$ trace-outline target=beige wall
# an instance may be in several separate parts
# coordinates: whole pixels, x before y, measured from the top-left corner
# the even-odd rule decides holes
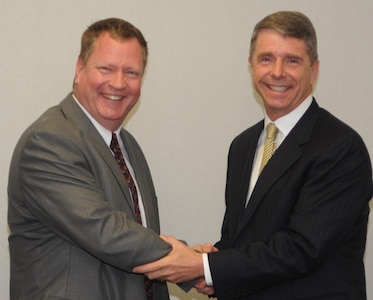
[[[46,108],[58,102],[70,91],[81,32],[93,21],[111,16],[122,17],[132,22],[141,29],[149,42],[150,58],[140,103],[136,108],[136,113],[126,121],[126,127],[135,135],[142,146],[150,164],[159,197],[162,231],[186,240],[191,244],[217,240],[224,211],[224,188],[227,151],[233,137],[262,117],[261,108],[254,99],[247,64],[249,37],[254,24],[261,18],[274,11],[286,9],[302,11],[310,17],[318,32],[321,67],[319,80],[315,93],[319,103],[355,128],[363,137],[373,157],[373,137],[368,130],[373,128],[372,105],[373,36],[372,29],[373,1],[327,0],[322,1],[302,0],[265,1],[261,0],[156,0],[99,1],[67,0],[62,1],[44,0],[25,1],[15,0],[0,0],[0,89],[2,108],[0,112],[1,135],[0,182],[1,201],[0,206],[0,299],[8,299],[9,261],[6,218],[7,208],[6,184],[10,157],[14,146],[21,132]],[[373,234],[373,227],[370,221],[366,256],[367,278],[369,299],[373,300]],[[193,292],[184,295],[176,286],[171,286],[172,299],[208,299]]]

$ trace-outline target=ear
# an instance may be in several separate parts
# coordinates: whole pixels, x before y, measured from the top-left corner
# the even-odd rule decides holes
[[[318,59],[317,61],[315,61],[311,68],[312,68],[312,74],[311,83],[312,85],[315,81],[317,77],[319,71],[319,67],[320,63]]]
[[[248,58],[249,69],[251,74],[252,74],[252,67],[253,69],[252,64],[252,59],[250,55]]]
[[[75,75],[74,84],[78,83],[80,79],[80,75],[84,67],[83,61],[81,57],[79,56],[76,63],[75,71]]]

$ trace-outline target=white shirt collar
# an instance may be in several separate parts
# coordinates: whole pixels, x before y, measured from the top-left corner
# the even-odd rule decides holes
[[[88,117],[96,129],[104,140],[106,144],[110,147],[110,145],[112,137],[112,133],[111,131],[107,129],[98,122],[85,108],[78,100],[74,94],[71,94],[78,105],[82,110],[87,117]],[[118,129],[114,131],[117,135],[120,142],[120,135],[121,127],[118,128]]]
[[[304,114],[312,103],[313,99],[312,95],[309,95],[298,107],[289,113],[279,118],[275,121],[271,121],[269,117],[267,115],[265,111],[264,114],[264,128],[271,122],[275,123],[276,126],[282,134],[286,137],[300,119]]]

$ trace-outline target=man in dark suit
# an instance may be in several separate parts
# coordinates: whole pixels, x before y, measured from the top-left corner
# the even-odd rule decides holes
[[[319,68],[315,30],[310,20],[300,12],[284,12],[272,13],[257,24],[252,35],[249,61],[254,87],[263,100],[265,111],[265,119],[236,136],[229,150],[226,190],[226,209],[220,241],[213,247],[207,244],[198,249],[211,253],[203,254],[203,262],[200,254],[194,254],[170,237],[165,237],[173,246],[174,250],[167,256],[158,261],[134,269],[138,272],[144,272],[151,278],[167,279],[175,282],[199,276],[204,277],[195,285],[199,292],[216,296],[220,299],[280,300],[301,299],[349,300],[366,299],[365,276],[363,258],[365,247],[369,209],[368,203],[372,196],[372,173],[370,159],[363,141],[355,131],[325,110],[319,107],[312,95],[312,90]],[[267,150],[275,150],[273,156],[266,162]],[[265,130],[270,123],[274,123],[272,140],[270,131]]]
[[[9,199],[8,220],[10,231],[9,241],[11,264],[10,299],[35,299],[103,300],[146,299],[163,300],[169,299],[166,283],[157,281],[151,282],[143,276],[132,272],[134,266],[161,258],[169,252],[172,247],[159,237],[159,220],[156,194],[146,160],[139,146],[131,134],[121,127],[124,119],[139,99],[142,79],[147,59],[147,44],[141,32],[131,24],[123,20],[113,18],[99,21],[91,25],[82,36],[81,52],[77,60],[73,92],[58,105],[49,109],[24,132],[15,149],[10,168],[8,191]],[[119,139],[121,168],[116,161],[118,146],[111,151],[111,142]]]

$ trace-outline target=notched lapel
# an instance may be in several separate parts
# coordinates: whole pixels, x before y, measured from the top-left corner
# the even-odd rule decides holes
[[[252,136],[248,136],[247,141],[244,145],[241,155],[243,157],[248,157],[242,160],[242,173],[244,176],[235,179],[243,182],[239,185],[243,187],[239,192],[237,199],[239,200],[239,204],[231,208],[238,210],[236,211],[232,210],[233,215],[238,216],[241,218],[245,208],[250,181],[251,172],[253,165],[253,160],[255,155],[256,147],[256,143],[249,143],[250,140],[257,140],[263,127],[262,125],[260,129],[256,129],[252,134]]]
[[[235,237],[236,238],[253,215],[261,201],[264,199],[265,195],[272,187],[302,155],[302,146],[310,140],[311,134],[316,122],[318,114],[318,106],[315,100],[314,100],[309,108],[280,146],[276,151],[263,170],[258,179],[242,217],[237,231]]]
[[[286,145],[282,144],[272,157],[258,178],[257,182],[254,188],[250,198],[247,206],[244,211],[243,215],[240,221],[239,227],[235,237],[237,237],[242,230],[253,215],[261,201],[264,199],[265,195],[272,187],[277,182],[280,177],[284,175],[287,171],[300,157],[302,152],[298,144],[295,144],[293,139],[288,139]]]
[[[128,186],[118,164],[115,160],[113,155],[112,155],[111,151],[97,131],[92,124],[90,132],[90,136],[97,141],[93,145],[101,156],[113,174],[119,185],[121,189],[124,196],[125,200],[132,209],[134,214],[135,214],[133,206],[133,203]]]
[[[151,176],[148,172],[146,160],[142,152],[137,143],[129,133],[125,134],[125,130],[122,128],[121,134],[121,138],[125,146],[134,174],[132,174],[136,179],[137,184],[137,188],[141,194],[143,207],[144,207],[146,217],[147,227],[159,231],[158,210],[157,205],[155,201],[155,192],[153,193],[151,188],[153,185],[152,181]],[[131,206],[133,203],[132,198],[130,198]]]
[[[109,148],[99,133],[89,119],[80,108],[73,98],[70,93],[60,104],[63,114],[74,123],[76,123],[79,129],[84,134],[84,138],[89,145],[89,147],[95,149],[95,155],[101,156],[103,160],[111,171],[118,182],[124,196],[125,200],[132,209],[135,217],[132,199],[126,181],[125,183],[124,177]]]

